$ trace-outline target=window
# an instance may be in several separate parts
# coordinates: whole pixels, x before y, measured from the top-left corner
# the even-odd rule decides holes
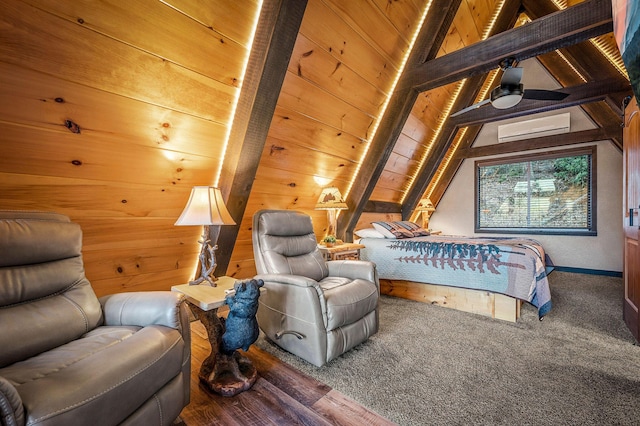
[[[596,178],[596,146],[575,149],[549,152],[548,153],[479,161],[476,162],[476,206],[475,213],[476,221],[475,232],[482,232],[596,235],[596,204],[595,200]]]

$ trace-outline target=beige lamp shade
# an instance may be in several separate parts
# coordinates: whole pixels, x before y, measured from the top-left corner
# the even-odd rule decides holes
[[[322,190],[315,207],[316,210],[326,210],[328,222],[327,235],[336,235],[337,231],[337,214],[338,210],[345,210],[349,208],[343,199],[342,195],[337,187],[327,187]]]
[[[209,236],[209,226],[216,225],[235,225],[235,222],[228,211],[223,200],[222,195],[219,188],[206,186],[193,186],[187,205],[174,225],[181,226],[197,225],[204,226],[202,238],[199,242],[201,245],[201,251],[199,255],[200,265],[200,276],[189,282],[190,285],[197,285],[206,281],[214,288],[216,279],[213,273],[216,266],[215,253],[217,245],[211,247]]]
[[[342,195],[339,190],[335,187],[328,187],[323,189],[321,194],[318,199],[317,203],[315,207],[316,210],[345,210],[349,208],[343,199]]]
[[[422,217],[422,225],[424,229],[429,229],[429,222],[430,216],[435,210],[435,206],[429,198],[424,198],[420,200],[416,209]]]
[[[425,199],[421,199],[416,208],[417,211],[424,212],[431,212],[435,211],[435,207],[434,205],[429,198],[423,198]]]
[[[222,195],[219,188],[204,186],[193,186],[188,202],[181,215],[175,223],[177,226],[200,225],[235,225],[235,222],[228,211],[223,200]]]

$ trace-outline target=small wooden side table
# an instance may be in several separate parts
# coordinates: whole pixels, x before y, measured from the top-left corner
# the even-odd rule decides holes
[[[342,244],[331,247],[327,247],[323,245],[319,245],[318,247],[326,261],[333,260],[360,260],[360,249],[365,248],[365,246],[361,244],[349,243],[344,243]]]
[[[233,396],[250,388],[257,379],[257,371],[248,358],[236,350],[233,354],[227,355],[221,351],[222,336],[225,331],[225,323],[217,316],[217,309],[226,304],[225,297],[233,292],[236,279],[224,276],[216,281],[217,286],[213,287],[204,284],[194,285],[185,284],[172,286],[171,291],[183,293],[194,315],[200,320],[207,330],[208,337],[212,350],[210,355],[203,361],[199,373],[200,380],[211,390],[224,396]]]

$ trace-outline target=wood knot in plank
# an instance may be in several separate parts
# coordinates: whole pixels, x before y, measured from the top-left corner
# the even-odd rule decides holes
[[[72,133],[78,134],[82,133],[81,132],[80,126],[76,123],[70,120],[65,120],[65,124],[64,122],[65,127],[69,129]]]
[[[275,154],[280,151],[284,151],[285,149],[285,148],[280,146],[274,145],[272,145],[270,150],[270,154],[271,156]]]
[[[341,66],[342,64],[342,62],[338,62],[335,67],[335,69],[331,72],[330,76],[333,76]]]

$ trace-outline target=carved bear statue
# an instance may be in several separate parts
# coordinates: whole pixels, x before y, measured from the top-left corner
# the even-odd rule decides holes
[[[230,309],[225,324],[226,329],[222,337],[221,351],[229,356],[237,349],[241,348],[245,351],[249,350],[250,345],[257,340],[259,333],[259,329],[256,317],[258,306],[258,300],[260,293],[260,289],[264,284],[263,280],[257,280],[253,279],[245,281],[237,281],[234,286],[235,294],[227,296],[225,300]]]

